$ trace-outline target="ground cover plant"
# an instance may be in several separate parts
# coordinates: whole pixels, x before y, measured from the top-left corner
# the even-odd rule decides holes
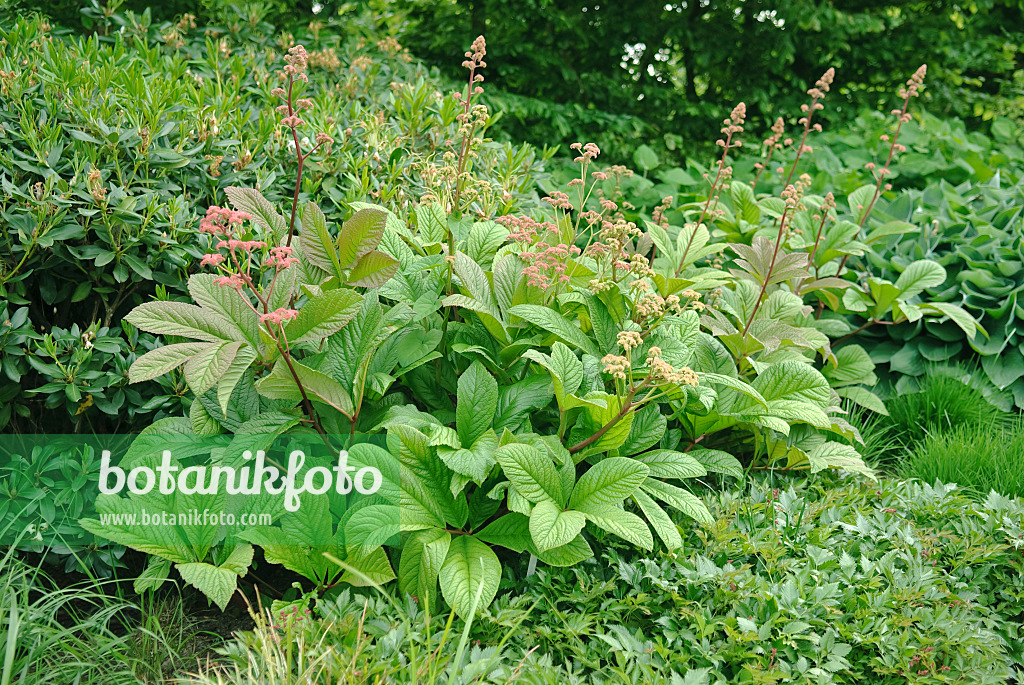
[[[887,118],[867,115],[846,135],[823,131],[821,116],[841,78],[830,68],[807,90],[804,104],[753,147],[747,105],[737,103],[722,123],[714,162],[665,168],[652,146],[637,145],[634,170],[607,164],[598,144],[574,142],[555,165],[551,151],[492,141],[488,47],[482,35],[466,47],[462,80],[454,86],[421,66],[365,14],[345,29],[320,21],[276,36],[256,10],[201,30],[192,16],[161,24],[112,6],[86,10],[102,30],[86,38],[24,16],[3,30],[0,126],[12,143],[0,168],[6,249],[0,278],[4,440],[0,516],[12,582],[6,623],[9,646],[36,597],[59,598],[60,616],[37,630],[97,637],[96,673],[157,683],[173,675],[195,682],[1006,682],[1020,667],[1020,502],[1019,426],[1013,408],[1015,330],[990,329],[1003,283],[981,294],[975,254],[955,239],[930,246],[934,220],[962,238],[964,223],[1007,245],[1019,231],[1013,196],[1000,185],[1019,178],[1019,152],[1002,121],[962,142],[923,132],[937,121],[916,109],[928,70],[905,75]],[[199,637],[176,592],[204,616],[249,616],[241,634]],[[264,473],[266,456],[279,489],[222,492],[204,474]],[[55,653],[33,659],[8,648],[7,672],[38,680]],[[63,589],[37,571],[42,566],[112,580]],[[157,512],[175,517],[169,525],[141,526],[128,516]],[[205,510],[239,516],[229,522],[190,517]],[[151,81],[158,73],[176,76],[165,93]],[[154,474],[180,471],[169,490]],[[125,456],[113,469],[106,448]]]

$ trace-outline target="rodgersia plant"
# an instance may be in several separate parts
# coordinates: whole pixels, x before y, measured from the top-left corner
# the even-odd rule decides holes
[[[709,195],[683,207],[683,226],[672,226],[671,199],[643,227],[630,220],[625,168],[596,169],[600,149],[592,143],[573,145],[580,174],[546,199],[551,210],[527,216],[488,216],[490,186],[475,178],[473,160],[487,116],[476,104],[486,48],[481,37],[467,54],[467,91],[440,107],[457,105],[460,130],[438,167],[425,168],[430,188],[408,218],[362,202],[336,232],[315,205],[292,198],[290,221],[255,190],[229,189],[233,209],[211,208],[202,229],[212,237],[205,273],[193,276],[189,289],[198,305],[161,301],[140,306],[130,318],[143,329],[197,340],[167,346],[138,359],[132,377],[149,379],[181,364],[194,393],[189,425],[198,434],[253,431],[342,433],[381,432],[401,475],[393,501],[375,500],[346,514],[344,530],[373,530],[377,545],[345,560],[377,583],[397,578],[399,589],[433,608],[438,591],[462,617],[493,600],[503,567],[527,552],[542,563],[568,566],[592,556],[592,541],[611,534],[644,548],[682,544],[674,512],[709,523],[708,510],[684,484],[709,473],[742,479],[745,468],[821,469],[835,467],[872,475],[850,444],[860,436],[843,418],[842,397],[876,408],[871,360],[860,347],[838,344],[852,328],[841,316],[851,283],[839,260],[861,249],[837,220],[835,198],[812,196],[798,165],[818,124],[812,120],[833,79],[831,69],[812,89],[781,197],[755,197],[756,184],[734,180],[732,162],[745,127],[745,106],[737,106],[723,124],[722,155],[708,177]],[[239,532],[239,538],[264,547],[266,557],[316,581],[320,588],[352,578],[317,555],[312,536],[305,552],[287,552],[280,533]],[[296,48],[289,56],[281,113],[301,160],[309,156],[299,137],[304,100],[292,98],[303,74],[304,53]],[[913,300],[925,286],[906,277],[889,303],[903,314],[925,307]],[[778,123],[766,147],[765,168],[791,145]],[[321,522],[320,538],[333,540],[344,532]],[[718,238],[724,233],[751,237],[730,245]],[[387,516],[392,505],[400,505],[397,522]]]

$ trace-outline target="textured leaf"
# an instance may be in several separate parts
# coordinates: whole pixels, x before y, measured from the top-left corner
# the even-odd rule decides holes
[[[463,446],[470,446],[488,429],[492,426],[499,396],[497,382],[487,369],[478,361],[474,361],[466,371],[459,377],[456,410],[456,426]]]
[[[343,266],[340,261],[331,236],[327,227],[326,218],[315,202],[308,202],[303,206],[302,219],[302,231],[299,249],[307,261],[325,272],[338,274]]]
[[[440,244],[446,240],[448,228],[447,221],[448,218],[442,206],[437,203],[420,204],[415,209],[418,235],[424,245]]]
[[[125,317],[126,321],[144,331],[161,335],[176,335],[211,342],[231,341],[236,339],[237,327],[222,316],[191,304],[177,302],[158,301],[145,303],[137,307]]]
[[[845,385],[856,384],[874,385],[878,378],[873,373],[875,366],[868,353],[859,345],[847,345],[834,351],[835,362],[827,365],[822,372],[833,388]]]
[[[653,538],[650,530],[641,518],[616,506],[604,505],[589,507],[586,513],[586,519],[600,528],[614,534],[643,549],[650,550],[653,546]]]
[[[203,309],[216,313],[232,324],[236,333],[232,338],[236,340],[245,340],[255,347],[259,345],[259,327],[257,314],[245,301],[238,290],[217,285],[215,274],[193,274],[188,280],[188,289],[191,296]]]
[[[635,412],[629,431],[625,440],[618,448],[619,456],[629,456],[647,449],[658,443],[664,434],[667,426],[667,418],[658,411],[657,406],[649,406]]]
[[[593,550],[581,534],[568,544],[542,552],[538,550],[531,542],[528,549],[546,564],[559,567],[568,567],[573,566],[593,556]]]
[[[399,563],[398,578],[400,592],[418,598],[425,611],[432,612],[436,611],[436,589],[441,568],[447,557],[451,541],[451,535],[443,530],[434,529],[415,532],[403,545]]]
[[[513,512],[500,517],[475,534],[478,539],[489,544],[501,546],[520,553],[526,550],[531,540],[530,521],[528,517],[522,514]]]
[[[567,544],[573,540],[580,532],[587,521],[582,512],[572,510],[564,511],[551,500],[543,500],[534,507],[529,518],[529,527],[532,539],[537,549],[542,552]]]
[[[687,453],[698,461],[707,471],[730,476],[742,481],[744,477],[744,471],[742,465],[737,458],[726,452],[719,450],[697,448]]]
[[[633,459],[621,457],[613,457],[602,460],[581,476],[575,487],[569,500],[568,508],[588,513],[592,508],[618,504],[628,497],[644,482],[650,471],[647,465]]]
[[[360,306],[363,298],[353,290],[345,289],[338,289],[328,291],[316,297],[310,298],[300,310],[298,316],[286,324],[284,330],[289,343],[316,340],[331,335],[346,325],[360,310]]]
[[[245,212],[251,215],[256,223],[269,232],[279,241],[283,239],[287,231],[288,226],[286,220],[258,190],[250,188],[232,187],[226,187],[224,191],[235,210]]]
[[[883,415],[888,415],[888,412],[883,401],[873,391],[861,386],[844,386],[836,389],[836,393],[841,397],[848,399],[860,406]]]
[[[366,208],[358,211],[344,223],[339,233],[336,243],[338,250],[338,260],[342,267],[346,268],[353,264],[363,256],[376,249],[384,234],[388,215],[382,210]]]
[[[700,461],[691,454],[661,449],[663,450],[654,450],[632,457],[637,461],[646,465],[649,470],[649,476],[653,478],[690,478],[706,476],[707,471]]]
[[[642,489],[638,489],[631,497],[646,517],[648,522],[670,551],[682,547],[682,539],[674,523],[665,511],[648,495]]]
[[[812,473],[828,468],[838,468],[865,475],[876,481],[875,473],[864,462],[857,450],[851,446],[829,441],[816,447],[807,453],[807,458],[810,463]]]
[[[217,383],[217,397],[223,417],[227,415],[229,403],[235,388],[246,373],[257,356],[256,350],[247,345],[243,345],[238,351],[227,368],[221,376]]]
[[[532,324],[544,329],[557,336],[566,342],[596,357],[601,356],[595,343],[576,325],[554,310],[544,306],[523,304],[512,307],[510,312]]]
[[[216,343],[196,343],[178,343],[164,346],[148,352],[137,359],[129,369],[129,383],[136,383],[156,378],[176,368],[207,348],[216,345]]]
[[[552,383],[548,376],[539,374],[530,376],[510,386],[499,387],[493,426],[496,431],[501,431],[505,428],[515,430],[531,413],[548,405],[552,397]]]
[[[649,478],[641,486],[642,490],[656,499],[663,501],[670,506],[684,513],[699,522],[710,524],[714,523],[714,519],[703,502],[691,493],[676,486]]]
[[[347,282],[354,286],[372,288],[378,288],[388,281],[398,271],[399,261],[380,251],[374,250],[362,256],[349,274]]]
[[[229,368],[239,350],[245,344],[241,342],[225,342],[217,345],[209,345],[193,356],[184,366],[184,373],[186,381],[195,395],[201,395],[214,386]]]
[[[310,399],[318,400],[332,407],[349,418],[354,414],[354,408],[351,396],[343,386],[328,376],[292,359],[292,365]],[[269,375],[259,380],[255,386],[261,395],[273,399],[289,400],[296,402],[301,401],[302,396],[293,374],[283,359],[277,362]]]
[[[559,505],[564,503],[561,481],[551,460],[533,446],[515,443],[500,446],[494,454],[505,475],[519,494],[531,502],[536,503],[547,500]]]
[[[468,535],[458,536],[451,542],[446,559],[440,571],[439,577],[442,594],[448,603],[463,620],[470,620],[474,600],[480,591],[480,599],[476,609],[481,610],[490,605],[497,592],[501,576],[501,565],[496,555],[487,545]]]
[[[211,564],[200,562],[176,564],[176,568],[184,580],[202,592],[207,598],[215,603],[222,611],[226,609],[227,605],[236,589],[238,574],[234,570],[218,567]]]
[[[927,288],[939,287],[946,281],[946,273],[944,268],[936,262],[928,260],[920,260],[910,263],[895,282],[895,287],[901,291],[900,295],[901,299],[908,299],[920,293]]]
[[[768,367],[754,379],[752,386],[768,401],[783,399],[807,401],[823,407],[828,405],[830,388],[828,382],[822,374],[807,364],[797,361],[784,361]]]

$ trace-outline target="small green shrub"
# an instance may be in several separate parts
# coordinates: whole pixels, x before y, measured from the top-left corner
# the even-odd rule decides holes
[[[978,497],[983,497],[992,491],[1011,497],[1024,497],[1024,422],[1017,418],[1011,422],[985,421],[964,422],[945,431],[924,436],[900,465],[899,471],[903,476],[933,482],[955,483]]]

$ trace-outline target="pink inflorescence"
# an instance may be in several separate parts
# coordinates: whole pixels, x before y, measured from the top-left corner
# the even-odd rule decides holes
[[[281,325],[285,322],[294,319],[298,316],[298,311],[294,309],[280,308],[271,312],[259,315],[259,321],[264,324]]]
[[[282,271],[290,266],[299,262],[297,258],[291,256],[294,252],[293,248],[286,246],[279,246],[270,248],[270,254],[263,264],[267,267],[272,267]]]
[[[564,244],[550,245],[542,241],[532,246],[536,251],[523,252],[520,256],[524,261],[531,263],[523,269],[528,285],[544,288],[548,287],[555,282],[563,283],[570,280],[569,275],[565,273],[567,269],[567,261],[570,256],[577,256],[582,252],[577,246]]]
[[[248,213],[215,206],[211,206],[207,210],[205,217],[200,223],[200,231],[211,235],[228,236],[239,226],[245,221],[253,219]]]
[[[216,267],[220,266],[226,259],[224,254],[214,253],[204,255],[201,261],[201,267],[211,266]]]

